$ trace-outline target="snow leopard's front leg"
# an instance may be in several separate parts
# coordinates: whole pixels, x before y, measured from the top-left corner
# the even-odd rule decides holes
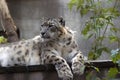
[[[74,74],[82,75],[84,72],[85,67],[84,62],[84,58],[83,53],[82,55],[80,51],[77,51],[77,53],[75,53],[75,55],[72,60],[72,70]]]
[[[55,65],[55,67],[57,71],[59,78],[63,80],[72,80],[73,79],[73,75],[69,66],[65,60],[66,59],[64,59],[61,57],[57,55],[52,53],[53,52],[48,52],[50,53],[45,54],[43,58],[43,63],[46,64],[51,64]]]

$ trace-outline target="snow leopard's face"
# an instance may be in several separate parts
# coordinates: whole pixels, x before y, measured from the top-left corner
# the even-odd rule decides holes
[[[63,29],[65,26],[65,21],[61,18],[57,19],[49,19],[44,22],[41,26],[41,34],[42,38],[49,40],[53,40],[59,38],[62,33],[63,33]]]

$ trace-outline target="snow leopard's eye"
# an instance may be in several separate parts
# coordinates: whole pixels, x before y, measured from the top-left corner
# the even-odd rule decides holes
[[[49,27],[54,27],[56,25],[54,24],[49,24]]]
[[[57,28],[56,27],[52,27],[49,29],[53,32],[57,31]]]

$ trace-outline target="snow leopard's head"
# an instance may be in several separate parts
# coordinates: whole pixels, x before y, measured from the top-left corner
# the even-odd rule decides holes
[[[65,29],[64,31],[65,27],[65,20],[64,19],[60,17],[61,18],[55,19],[47,19],[46,22],[45,20],[41,26],[41,31],[40,31],[42,38],[43,38],[47,40],[53,40],[58,38],[62,35],[65,34]]]

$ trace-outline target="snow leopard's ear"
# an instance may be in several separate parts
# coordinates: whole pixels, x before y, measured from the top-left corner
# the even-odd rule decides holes
[[[60,24],[64,27],[65,27],[65,20],[61,17],[59,17],[58,20]]]

